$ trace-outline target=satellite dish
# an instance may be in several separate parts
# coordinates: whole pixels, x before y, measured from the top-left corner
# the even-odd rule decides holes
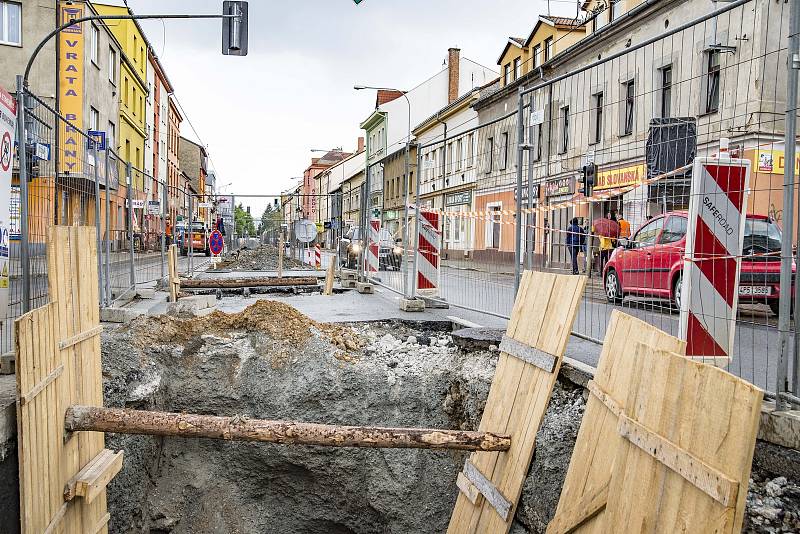
[[[317,228],[315,223],[307,219],[302,219],[295,222],[295,227],[294,225],[296,239],[302,243],[310,243],[317,237]]]

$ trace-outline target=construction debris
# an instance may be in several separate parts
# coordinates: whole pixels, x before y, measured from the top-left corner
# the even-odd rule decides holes
[[[244,248],[230,252],[224,255],[221,262],[217,265],[216,269],[220,270],[225,269],[239,271],[278,271],[279,265],[279,249],[274,246],[265,244],[253,249]],[[314,267],[292,258],[284,256],[282,264],[282,270],[303,269],[309,269],[314,270]]]

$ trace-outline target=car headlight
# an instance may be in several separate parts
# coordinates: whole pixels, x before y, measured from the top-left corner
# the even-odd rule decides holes
[[[360,253],[361,249],[361,246],[358,244],[353,244],[351,247],[351,249],[352,253],[356,254]]]
[[[404,251],[402,247],[396,246],[393,249],[393,253],[396,255],[401,255],[403,252]]]

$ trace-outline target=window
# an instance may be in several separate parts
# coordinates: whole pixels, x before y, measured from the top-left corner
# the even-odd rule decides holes
[[[456,164],[455,169],[458,171],[460,171],[462,167],[463,157],[463,138],[459,138],[457,142]]]
[[[443,147],[439,148],[438,161],[441,163],[438,167],[438,172],[439,176],[443,175],[445,166],[445,149],[446,148]]]
[[[95,131],[99,129],[99,111],[94,108],[90,106],[89,121],[89,129]]]
[[[447,144],[447,166],[446,170],[447,174],[452,173],[453,167],[453,159],[454,155],[453,150],[453,142]]]
[[[635,235],[633,241],[634,248],[641,248],[655,244],[664,224],[664,216],[650,222],[640,229]]]
[[[501,134],[501,148],[500,146],[501,154],[500,170],[506,170],[508,163],[508,134],[509,133],[505,132]]]
[[[109,49],[108,66],[108,72],[109,80],[112,84],[116,84],[117,59],[117,55],[116,51],[112,48]]]
[[[617,19],[623,14],[624,10],[624,0],[612,0],[611,19],[612,21]]]
[[[670,117],[671,111],[672,77],[672,67],[671,66],[666,66],[661,69],[661,117],[665,118]]]
[[[559,153],[564,153],[568,150],[569,146],[569,107],[567,106],[562,108],[561,109],[561,137],[560,141]]]
[[[686,217],[674,215],[669,217],[659,240],[659,243],[664,244],[673,243],[681,240],[686,234],[688,221]]]
[[[21,4],[14,2],[0,1],[0,44],[4,44],[21,45],[22,28],[21,25]]]
[[[107,144],[112,150],[116,150],[116,130],[114,122],[109,121],[108,125],[107,140]]]
[[[514,80],[519,79],[522,75],[522,62],[521,57],[517,57],[514,61]]]
[[[706,86],[706,99],[705,112],[710,113],[717,112],[719,108],[720,63],[720,52],[716,50],[706,52],[707,63]]]
[[[545,56],[544,61],[549,61],[553,56],[554,48],[554,42],[552,37],[548,37],[544,42],[545,48]]]
[[[635,89],[634,80],[623,83],[623,87],[625,94],[625,98],[624,111],[622,125],[622,135],[627,135],[633,132],[635,97]]]
[[[541,46],[542,45],[538,44],[534,46],[533,51],[533,67],[536,68],[540,66],[541,64]]]
[[[473,133],[468,135],[467,148],[467,166],[470,167],[474,165],[475,151],[475,138]]]
[[[90,58],[93,63],[97,66],[99,65],[99,31],[96,25],[92,24],[90,26],[89,38],[90,54]]]
[[[504,82],[507,86],[507,84],[511,83],[512,79],[511,78],[511,64],[509,63],[504,66]]]
[[[533,145],[531,153],[533,161],[540,161],[542,154],[542,124],[536,124],[531,126],[530,139],[531,144]]]
[[[602,140],[603,132],[603,93],[601,92],[593,95],[594,111],[590,119],[590,129],[592,137],[592,143],[598,143]]]
[[[494,141],[493,137],[487,138],[487,143],[486,150],[488,158],[488,166],[486,172],[488,174],[492,172],[493,167],[494,145]]]

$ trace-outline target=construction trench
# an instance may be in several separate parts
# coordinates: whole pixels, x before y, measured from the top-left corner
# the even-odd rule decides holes
[[[451,334],[451,323],[417,323],[392,321],[331,326],[315,323],[283,302],[259,301],[241,313],[226,316],[218,312],[202,318],[143,317],[102,335],[102,353],[105,406],[350,425],[477,429],[498,358],[498,335],[482,333]],[[454,483],[468,453],[456,451],[311,447],[107,433],[106,447],[126,450],[123,468],[108,487],[111,532],[162,533],[240,533],[261,532],[302,533],[422,533],[446,531],[458,490]],[[537,439],[533,458],[511,532],[543,532],[554,514],[586,401],[586,376],[566,364],[562,369]],[[756,450],[745,523],[745,532],[797,532],[800,526],[800,479],[780,477],[775,473],[798,473],[798,452],[760,442]]]
[[[106,408],[171,412],[179,419],[196,414],[231,417],[237,430],[261,420],[407,429],[478,430],[496,372],[504,330],[454,329],[451,321],[416,321],[392,320],[333,324],[316,322],[292,307],[310,296],[262,299],[235,313],[174,307],[171,315],[142,316],[125,325],[104,324],[99,346],[102,359],[102,403]],[[350,448],[248,442],[223,434],[219,440],[105,432],[105,447],[112,451],[125,450],[121,468],[107,486],[109,532],[127,533],[445,533],[459,493],[457,481],[469,452],[456,450],[432,450],[440,440],[421,448]],[[561,367],[536,437],[534,451],[510,528],[515,534],[544,532],[554,517],[590,393],[592,374],[566,361]],[[744,514],[744,532],[800,532],[800,452],[765,441],[757,441]],[[12,454],[0,459],[1,472],[11,475],[0,484],[0,498],[14,498],[16,457]],[[80,430],[81,408],[68,408],[64,429]],[[13,505],[0,507],[0,525],[14,525],[7,516],[20,514]],[[220,308],[236,308],[236,298],[223,297]],[[177,434],[186,430],[180,424],[171,429]]]

